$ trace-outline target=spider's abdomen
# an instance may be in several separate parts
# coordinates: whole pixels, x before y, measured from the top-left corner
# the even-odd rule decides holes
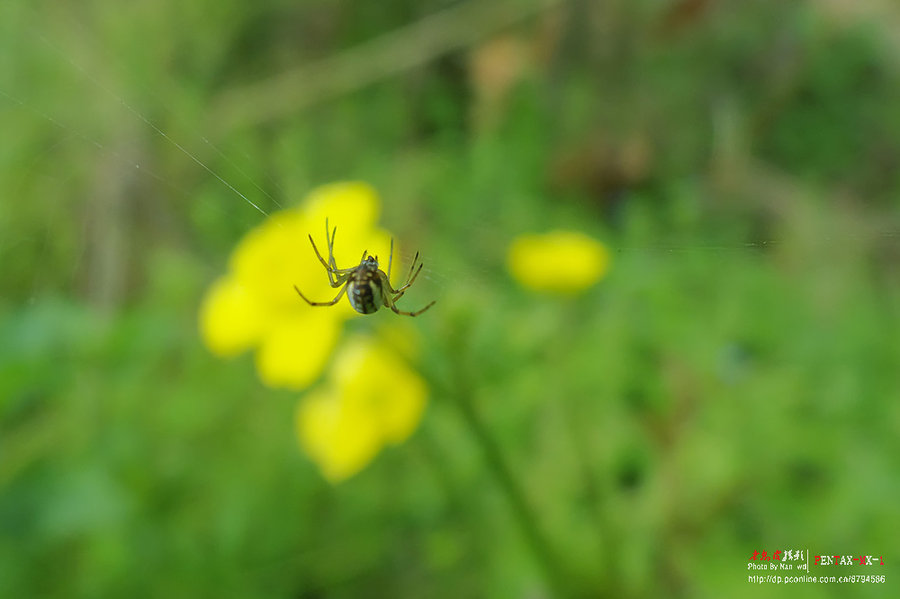
[[[348,288],[347,293],[351,306],[358,312],[362,314],[370,314],[376,312],[383,304],[383,299],[380,281],[377,270],[360,270],[356,272],[348,283]]]

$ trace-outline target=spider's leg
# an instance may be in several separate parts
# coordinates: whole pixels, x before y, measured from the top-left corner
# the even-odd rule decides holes
[[[314,306],[331,306],[337,303],[343,295],[347,289],[348,285],[343,285],[336,297],[332,300],[328,302],[314,302],[305,297],[296,285],[294,285],[294,288],[303,300],[305,300],[309,305]]]
[[[325,268],[327,272],[330,283],[332,287],[337,287],[340,283],[335,280],[335,273],[336,269],[333,269],[325,260],[321,255],[317,248],[311,235],[308,235],[309,239],[316,254],[319,260]]]
[[[414,259],[411,265],[411,267],[406,279],[406,282],[408,283],[412,282],[410,280],[413,275],[413,270],[415,269],[417,261],[419,260],[419,252],[417,251],[414,257]],[[421,270],[421,266],[420,264],[420,268]]]
[[[404,295],[405,291],[394,290],[391,286],[387,275],[383,271],[379,273],[380,282],[383,290],[383,299],[385,307],[391,307],[392,303],[395,302]]]
[[[404,311],[400,310],[391,302],[390,308],[396,313],[401,315],[405,315],[413,317],[420,315],[431,307],[437,302],[434,300],[421,309],[413,312]]]
[[[423,267],[425,263],[420,263],[414,274],[412,274],[411,278],[408,278],[408,282],[406,284],[395,290],[391,289],[390,291],[395,294],[403,292],[411,286],[417,278]]]
[[[328,242],[329,263],[334,271],[338,270],[334,256],[333,251],[336,235],[336,225],[333,229],[329,237],[329,226],[327,216],[326,218],[326,238]]]
[[[421,309],[413,312],[409,312],[398,309],[395,304],[404,294],[406,289],[411,285],[422,268],[421,263],[412,278],[408,283],[396,291],[391,288],[386,274],[382,272],[379,273],[380,281],[383,287],[387,287],[390,291],[390,293],[383,294],[383,304],[388,307],[397,314],[410,316],[414,317],[428,310],[431,306],[435,304],[436,300],[431,302]]]
[[[432,306],[437,301],[435,300],[431,302],[422,309],[412,312],[400,310],[396,307],[396,302],[401,296],[402,298],[404,292],[400,292],[400,294],[392,298],[390,295],[385,295],[383,299],[384,305],[389,308],[394,312],[401,315],[416,316],[424,312]],[[386,276],[382,274],[382,278]]]
[[[406,282],[397,289],[394,289],[391,284],[389,277],[386,280],[387,285],[386,289],[392,294],[395,294],[409,287],[412,283],[418,273],[417,270],[414,276],[413,270],[415,269],[419,257],[419,253],[417,252],[412,263],[410,270],[406,278]],[[419,270],[424,266],[420,263]]]
[[[388,282],[390,282],[391,273],[392,259],[394,243],[393,237],[391,238],[390,247],[389,262],[388,266],[387,275]]]

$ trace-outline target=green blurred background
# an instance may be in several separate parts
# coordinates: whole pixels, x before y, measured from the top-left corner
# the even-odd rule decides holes
[[[890,2],[583,1],[381,2],[170,0],[136,3],[9,0],[0,7],[0,591],[2,597],[604,597],[885,596],[897,591],[900,519],[900,318],[900,10]],[[426,269],[407,306],[438,298],[435,308],[410,324],[421,332],[421,371],[432,393],[423,425],[407,443],[385,450],[365,471],[339,486],[328,485],[296,445],[292,420],[299,393],[265,389],[255,375],[251,355],[227,363],[210,355],[197,337],[197,309],[205,287],[223,272],[236,241],[269,213],[295,204],[316,184],[346,179],[368,180],[383,196],[382,224],[425,257]],[[521,289],[504,269],[507,246],[517,234],[556,228],[580,229],[610,246],[613,269],[599,285],[577,297],[540,296]],[[747,580],[751,554],[780,548],[841,555],[884,555],[884,566],[818,569],[813,574],[885,574],[886,584],[757,586]],[[534,550],[492,462],[498,455],[511,473],[545,554]],[[349,326],[368,331],[399,317],[384,311]],[[475,434],[458,399],[474,407],[484,435]],[[555,560],[566,579],[554,582],[542,566]]]

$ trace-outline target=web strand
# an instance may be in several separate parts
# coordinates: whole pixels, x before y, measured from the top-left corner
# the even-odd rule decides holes
[[[104,85],[100,81],[67,55],[57,46],[42,34],[37,33],[36,37],[49,47],[74,69],[81,73],[83,77],[109,96],[117,101],[136,117],[169,143],[215,178],[222,184],[264,216],[269,217],[269,213],[234,186],[190,151],[173,138],[123,98]],[[210,142],[204,139],[216,152],[246,176],[246,174],[231,161],[226,158],[223,153]],[[257,188],[268,196],[258,185],[254,183]],[[50,121],[56,123],[51,117]],[[280,205],[272,199],[276,205]]]

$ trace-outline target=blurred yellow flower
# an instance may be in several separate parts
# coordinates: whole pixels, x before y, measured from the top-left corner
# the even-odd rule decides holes
[[[325,218],[338,227],[338,242],[333,250],[339,267],[357,265],[363,250],[385,257],[390,251],[390,234],[375,227],[381,203],[370,185],[359,182],[343,182],[323,186],[312,191],[299,207],[274,213],[241,240],[231,256],[229,272],[210,287],[201,305],[199,323],[201,335],[208,348],[217,355],[229,357],[255,347],[257,371],[267,386],[301,389],[313,383],[323,370],[337,342],[343,322],[356,314],[346,301],[326,309],[311,307],[296,295],[294,284],[315,300],[330,300],[338,292],[329,286],[325,270],[314,254],[307,237],[310,233],[325,247]]]
[[[609,252],[603,244],[580,232],[558,230],[545,234],[522,235],[514,240],[508,251],[508,267],[514,278],[522,285],[533,290],[563,293],[574,293],[582,291],[599,281],[608,271],[610,260]]]
[[[310,392],[297,409],[296,430],[301,444],[328,480],[335,483],[349,478],[367,465],[387,443],[397,444],[407,439],[419,424],[425,407],[427,387],[423,379],[386,345],[358,336],[341,346],[330,370],[327,384]]]

